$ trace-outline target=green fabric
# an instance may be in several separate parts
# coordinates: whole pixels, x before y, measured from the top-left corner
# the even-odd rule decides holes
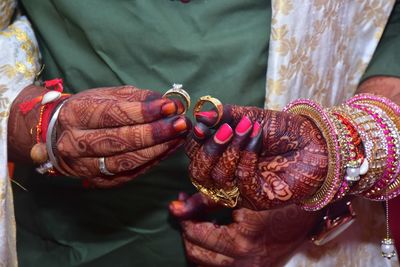
[[[387,24],[385,30],[372,59],[364,75],[363,80],[364,80],[372,76],[382,75],[389,76],[395,76],[400,77],[400,1],[397,1],[396,5],[392,12],[390,19]]]
[[[194,100],[205,94],[211,94],[225,103],[263,106],[271,8],[269,1],[249,0],[194,0],[185,5],[179,1],[159,0],[152,1],[100,0],[72,1],[68,0],[47,1],[39,0],[22,0],[23,5],[35,28],[46,67],[45,78],[63,77],[70,92],[78,92],[88,88],[129,84],[144,88],[150,88],[164,92],[174,82],[183,84]],[[17,230],[18,253],[20,266],[60,267],[69,266],[186,266],[180,233],[173,219],[169,218],[167,207],[169,202],[177,197],[179,191],[194,191],[187,178],[188,161],[180,150],[176,155],[160,164],[150,172],[121,188],[106,190],[84,190],[78,180],[39,176],[30,169],[17,168],[16,179],[29,189],[29,193],[14,187]]]

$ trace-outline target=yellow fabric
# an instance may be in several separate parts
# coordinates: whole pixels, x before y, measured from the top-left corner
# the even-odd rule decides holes
[[[0,0],[0,30],[2,30],[7,27],[10,23],[16,6],[17,4],[16,0]]]

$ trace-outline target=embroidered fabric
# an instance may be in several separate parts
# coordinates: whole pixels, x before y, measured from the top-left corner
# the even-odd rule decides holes
[[[321,103],[325,107],[336,105],[351,97],[354,93],[382,35],[395,1],[377,0],[359,0],[355,1],[337,0],[322,1],[318,0],[307,1],[293,0],[272,0],[272,18],[265,102],[266,108],[280,110],[288,103],[298,98],[309,98]],[[378,203],[357,199],[353,206],[358,216],[356,222],[341,236],[324,246],[316,247],[308,243],[303,244],[284,266],[399,266],[397,260],[389,261],[382,258],[380,254],[380,240],[384,233],[385,226],[383,209]]]
[[[33,82],[35,75],[39,68],[39,57],[38,46],[32,29],[30,24],[26,18],[22,16],[11,25],[0,32],[0,155],[7,155],[7,125],[10,107],[14,99],[23,88]],[[8,266],[12,267],[17,266],[16,245],[16,228],[14,215],[13,200],[7,165],[7,156],[1,156],[0,159],[0,266]],[[4,7],[4,3],[9,1],[1,1],[0,7]],[[0,9],[0,16],[3,9]]]

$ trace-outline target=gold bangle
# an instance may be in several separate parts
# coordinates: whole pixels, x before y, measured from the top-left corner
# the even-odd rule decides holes
[[[332,201],[341,184],[341,179],[344,170],[342,165],[341,158],[339,151],[339,143],[338,143],[336,130],[333,125],[331,120],[327,116],[326,111],[318,104],[312,101],[305,99],[299,99],[294,101],[284,108],[284,111],[293,114],[304,116],[308,118],[317,126],[326,142],[328,154],[328,168],[326,177],[322,185],[314,195],[304,200],[300,201],[301,208],[308,211],[315,211],[321,209]]]
[[[207,188],[200,184],[192,178],[191,179],[192,183],[198,191],[215,202],[220,203],[225,206],[230,208],[234,208],[237,205],[240,194],[238,187],[234,186],[232,189],[228,190],[212,188]]]
[[[222,117],[223,113],[223,106],[221,102],[216,98],[209,96],[211,95],[205,95],[207,96],[202,96],[197,102],[194,108],[193,114],[200,112],[205,103],[209,102],[210,103],[215,106],[215,107],[217,110],[217,116],[218,114],[217,121],[210,127],[213,127],[217,125],[220,121]]]
[[[186,107],[183,113],[184,115],[188,109],[189,110],[191,103],[191,99],[189,94],[182,88],[182,84],[173,84],[173,87],[164,93],[163,97],[173,96],[175,95],[180,97],[183,99],[184,99]]]

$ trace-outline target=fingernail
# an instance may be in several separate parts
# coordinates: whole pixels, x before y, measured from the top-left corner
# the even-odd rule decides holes
[[[197,123],[194,128],[193,130],[195,135],[197,138],[202,139],[206,137],[210,133],[210,129],[205,125],[201,123]]]
[[[251,121],[250,120],[247,116],[244,116],[241,120],[237,126],[235,130],[236,134],[242,136],[246,134],[250,129],[252,125]]]
[[[184,118],[180,118],[176,120],[173,124],[173,128],[174,128],[176,132],[182,132],[187,130],[187,124],[185,119]]]
[[[252,138],[256,136],[257,136],[261,129],[261,126],[259,122],[255,122],[253,126],[252,132],[250,136]]]
[[[174,102],[177,108],[177,114],[181,114],[185,111],[185,107],[183,103],[179,100],[177,99],[173,99]]]
[[[201,122],[208,126],[210,126],[214,125],[217,120],[218,115],[217,112],[213,111],[205,111],[203,112],[199,112],[195,114],[195,117],[198,122]]]
[[[253,128],[253,132],[251,133],[251,137],[249,142],[246,147],[246,150],[252,152],[258,153],[261,149],[263,144],[262,139],[262,128],[260,124],[256,122]]]
[[[202,111],[204,112],[199,112],[195,114],[196,119],[204,117],[207,118],[211,119],[212,118],[216,118],[217,116],[217,112],[213,111]]]
[[[161,110],[162,115],[167,116],[174,114],[175,114],[176,110],[176,106],[174,102],[168,102],[164,104],[163,103]]]
[[[170,203],[170,208],[176,211],[177,210],[183,210],[185,207],[185,203],[182,201],[176,200],[171,202]]]
[[[226,123],[224,123],[218,130],[215,135],[214,138],[215,142],[221,144],[223,144],[229,141],[233,135],[233,131],[231,127]]]

